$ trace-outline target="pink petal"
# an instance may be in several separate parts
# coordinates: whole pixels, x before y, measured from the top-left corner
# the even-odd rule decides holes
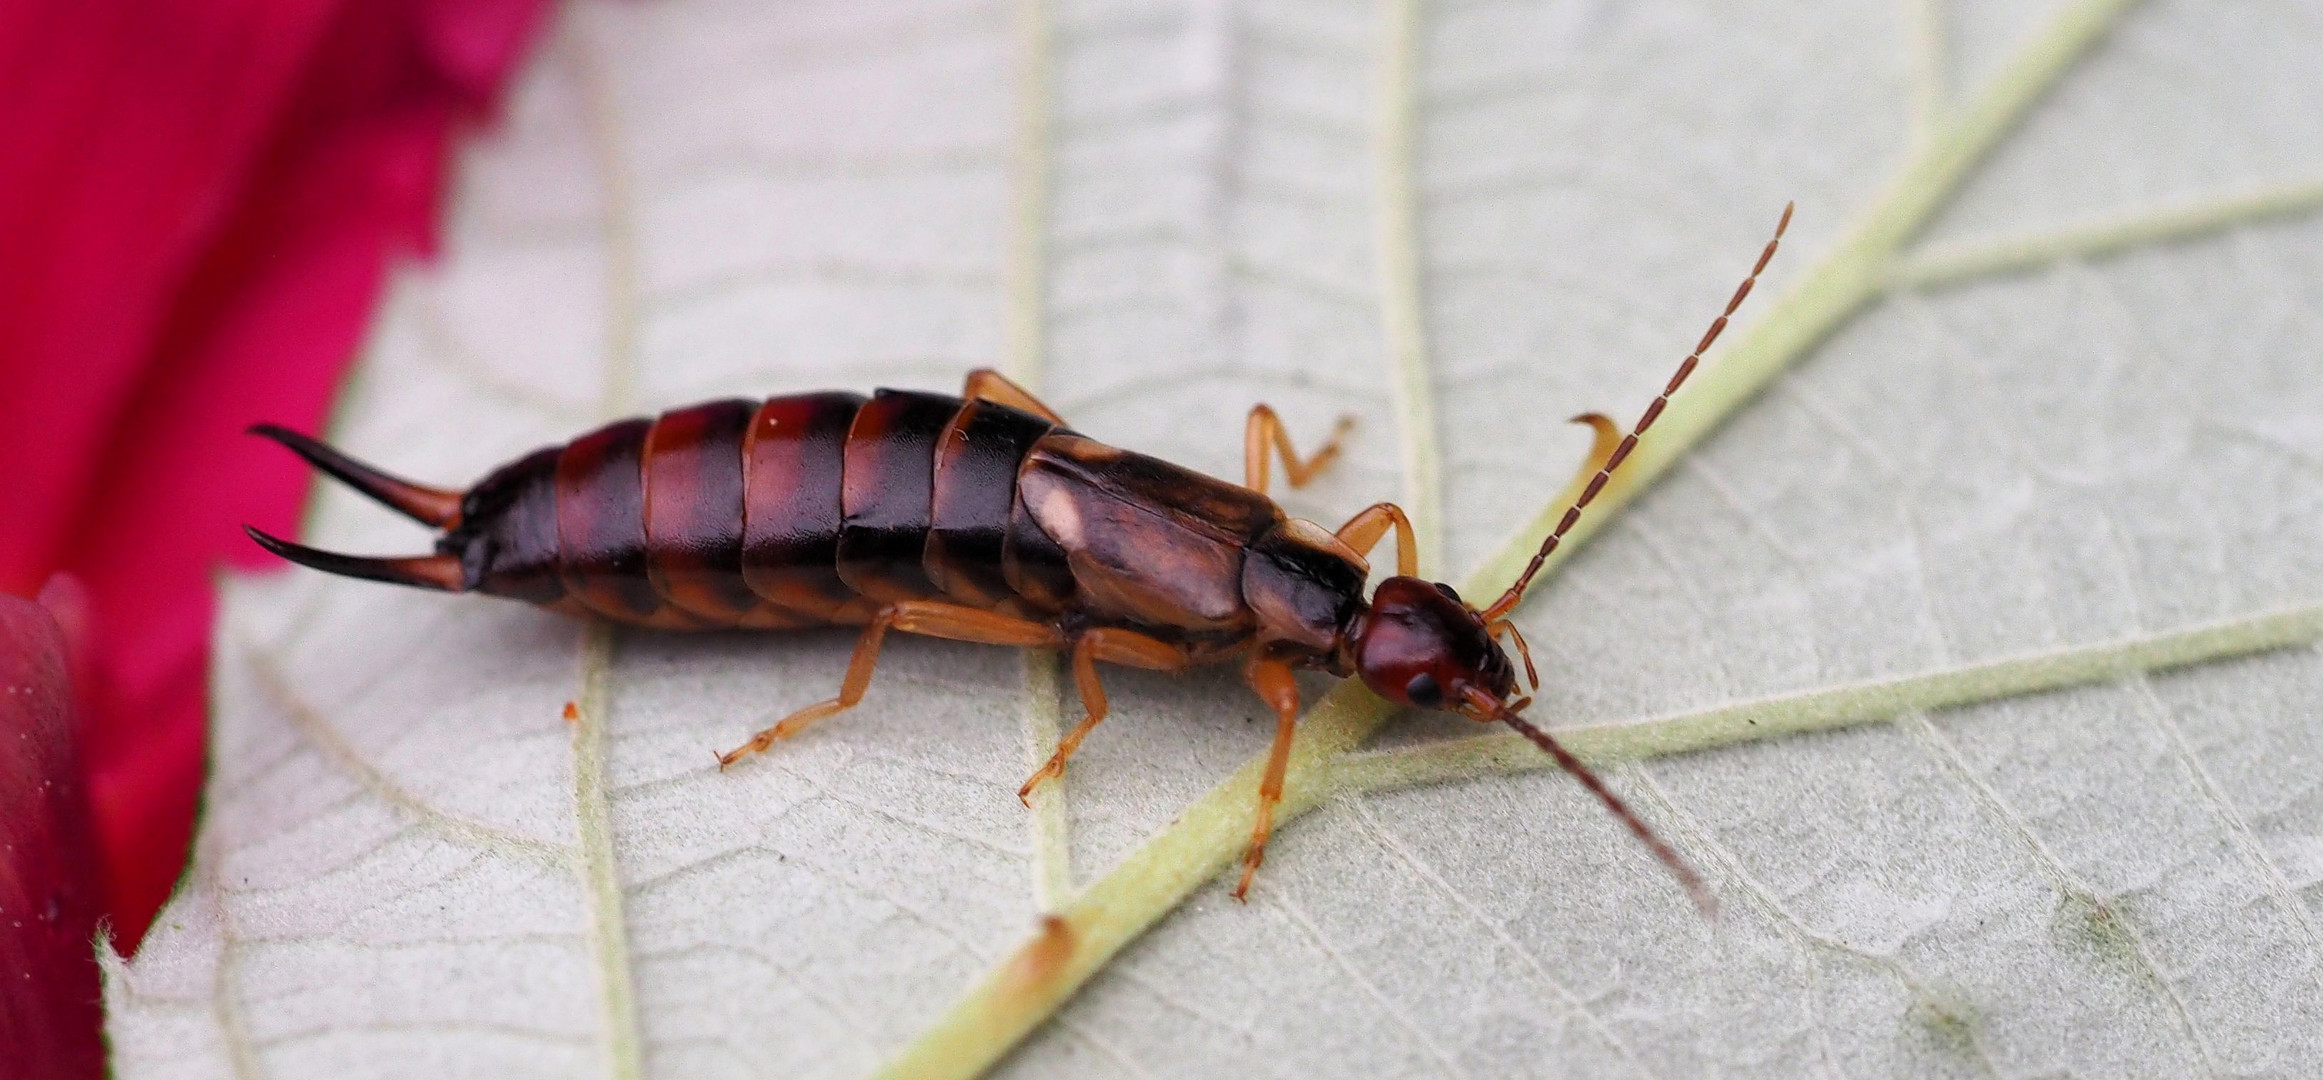
[[[93,944],[99,905],[75,751],[64,633],[41,604],[0,594],[0,1047],[6,1047],[9,1075],[93,1079],[104,1074],[98,972]]]
[[[258,419],[315,429],[364,328],[390,258],[431,245],[448,140],[461,121],[486,109],[536,22],[540,0],[53,0],[0,8],[0,148],[0,386],[0,430],[39,432],[39,438],[0,440],[0,474],[10,478],[11,514],[0,526],[0,591],[24,592],[60,568],[79,574],[89,588],[91,678],[81,742],[109,912],[121,943],[132,948],[181,869],[200,783],[212,572],[221,560],[264,566],[237,530],[242,521],[291,532],[309,479],[297,462],[239,434]]]

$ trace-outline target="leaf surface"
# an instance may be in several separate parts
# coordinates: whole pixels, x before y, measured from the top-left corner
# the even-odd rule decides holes
[[[601,419],[717,395],[892,385],[948,390],[977,363],[1014,370],[1091,436],[1237,477],[1241,410],[1268,400],[1307,446],[1342,412],[1360,421],[1344,461],[1285,506],[1330,524],[1385,496],[1413,505],[1436,573],[1489,583],[1586,449],[1574,412],[1635,414],[1724,299],[1789,197],[1802,216],[1753,308],[1665,423],[1700,445],[1640,454],[1661,479],[1543,586],[1518,616],[1548,679],[1533,715],[1554,726],[1647,723],[1575,736],[1725,900],[1712,925],[1572,782],[1448,719],[1399,717],[1353,758],[1313,748],[1250,905],[1205,882],[1240,832],[1203,794],[1265,747],[1261,710],[1230,672],[1108,675],[1116,710],[1037,813],[1012,796],[1069,712],[1046,662],[945,642],[892,641],[865,705],[725,775],[709,755],[837,685],[848,634],[682,637],[596,631],[513,606],[295,574],[228,584],[212,785],[193,875],[134,963],[110,971],[112,1042],[123,1075],[776,1075],[959,1075],[1061,1006],[1000,1069],[1008,1076],[2293,1075],[2323,1049],[2321,733],[2323,553],[2323,192],[2323,18],[2298,3],[1578,4],[1349,5],[1262,0],[1244,4],[581,4],[570,9],[496,142],[470,155],[446,265],[400,283],[333,433],[353,451],[415,476],[452,482]],[[309,532],[346,550],[413,550],[411,530],[330,490]],[[1368,732],[1361,695],[1341,693],[1307,722],[1315,746]]]

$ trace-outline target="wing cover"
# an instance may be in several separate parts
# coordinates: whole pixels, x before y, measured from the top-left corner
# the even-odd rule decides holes
[[[1252,617],[1240,590],[1246,547],[1280,520],[1280,511],[1264,495],[1152,458],[1062,432],[1044,437],[1027,457],[1019,481],[1020,497],[1037,525],[1064,550],[1076,584],[1077,602],[1092,615],[1198,635],[1235,632],[1248,628]]]

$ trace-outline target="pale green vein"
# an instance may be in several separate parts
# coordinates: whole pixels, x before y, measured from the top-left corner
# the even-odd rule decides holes
[[[1037,910],[1052,912],[1069,899],[1073,891],[1070,826],[1063,776],[1043,784],[1028,796],[1032,890]],[[1028,774],[1044,764],[1057,747],[1062,731],[1063,667],[1061,654],[1043,650],[1025,650],[1022,655],[1022,675],[1025,691],[1022,719],[1022,733]]]
[[[198,840],[191,871],[172,901],[169,911],[175,913],[196,895],[208,901],[219,948],[212,962],[209,992],[206,1002],[150,998],[136,989],[136,964],[116,951],[109,927],[100,923],[93,943],[102,978],[102,988],[108,1014],[119,1014],[124,1001],[136,1000],[145,1007],[164,1005],[192,1012],[206,1012],[216,1025],[219,1045],[233,1076],[245,1080],[258,1080],[264,1073],[233,987],[233,971],[243,946],[233,932],[232,923],[207,852],[208,840]],[[121,1064],[115,1047],[108,1075],[118,1074]],[[109,1018],[107,1039],[119,1037],[111,1028],[118,1015]]]
[[[226,909],[225,898],[211,861],[198,855],[200,879],[216,920],[220,944],[213,973],[212,999],[221,1037],[237,1077],[254,1080],[264,1075],[233,984],[233,970],[240,957],[241,944],[234,932],[231,918]]]
[[[1559,565],[1620,508],[1771,380],[1885,291],[1888,266],[1974,166],[2135,0],[2076,0],[2041,28],[2018,55],[1909,160],[1861,220],[1677,399],[1621,476],[1605,490],[1551,566]],[[981,1073],[1054,1011],[1121,950],[1239,855],[1251,824],[1262,758],[1251,760],[1184,810],[1105,875],[1087,886],[1044,927],[984,977],[878,1075],[886,1077],[968,1077]],[[1278,822],[1292,819],[1317,805],[1336,761],[1370,738],[1391,712],[1379,700],[1351,681],[1334,689],[1305,717],[1293,750]],[[1492,595],[1512,579],[1565,505],[1562,495],[1459,585],[1469,595]]]
[[[1426,334],[1415,170],[1418,119],[1416,78],[1422,26],[1417,0],[1382,0],[1383,36],[1376,103],[1377,125],[1373,141],[1380,304],[1402,467],[1401,503],[1414,527],[1422,575],[1438,574],[1437,556],[1443,542],[1441,492],[1443,485]]]
[[[326,1027],[271,1036],[257,1045],[262,1049],[272,1050],[334,1040],[350,1035],[389,1034],[486,1035],[508,1040],[553,1045],[580,1041],[575,1035],[515,1024],[473,1020],[416,1020],[412,1021],[387,1021]]]
[[[2268,185],[2252,191],[2131,213],[2109,220],[1988,241],[1956,243],[1915,254],[1894,264],[1887,275],[1890,288],[1925,289],[2029,269],[2065,260],[2105,256],[2152,245],[2196,237],[2255,222],[2307,214],[2323,208],[2323,180],[2309,179]]]
[[[1012,211],[1005,272],[1007,295],[1004,313],[1005,373],[1027,388],[1039,385],[1045,372],[1044,304],[1046,289],[1047,234],[1052,164],[1054,40],[1047,0],[1015,0],[1014,15],[1016,41],[1015,132],[1011,159]]]
[[[1944,0],[1903,0],[1904,16],[1907,23],[1906,40],[1907,62],[1911,86],[1909,135],[1913,149],[1923,147],[1941,127],[1947,110],[1946,69],[1947,38],[1944,32]]]
[[[565,36],[585,101],[588,139],[602,187],[601,218],[605,332],[600,408],[609,417],[634,407],[636,351],[640,317],[640,302],[634,191],[622,153],[622,137],[610,75],[588,47],[583,34],[575,32]]]
[[[1920,151],[1914,154],[1858,223],[1799,278],[1727,352],[1705,366],[1594,505],[1610,511],[1627,503],[1771,380],[1880,295],[1903,246],[1915,237],[1976,165],[2053,83],[2135,0],[2077,0],[2058,15]],[[1553,502],[1477,570],[1471,579],[1485,583],[1511,581],[1565,507]],[[1613,517],[1609,512],[1585,515],[1549,566],[1556,567]]]
[[[1954,667],[1943,670],[1724,704],[1643,720],[1559,728],[1557,737],[1585,761],[1600,764],[1665,756],[1808,732],[1825,731],[1890,719],[1915,710],[1935,710],[2093,684],[2300,645],[2323,639],[2323,603],[2202,624],[2173,631]],[[1553,769],[1554,764],[1518,735],[1496,734],[1404,749],[1351,755],[1332,769],[1329,782],[1341,792],[1373,791],[1445,782],[1488,774]]]
[[[580,873],[590,942],[599,979],[599,1009],[606,1074],[614,1080],[635,1080],[643,1075],[642,1040],[627,933],[625,895],[615,854],[606,777],[606,734],[611,702],[611,663],[616,631],[610,624],[592,623],[584,632],[579,662],[581,687],[573,727],[572,763]],[[610,77],[578,29],[561,37],[567,44],[585,105],[586,130],[603,190],[605,333],[601,410],[610,417],[633,407],[639,311],[635,199],[623,153],[620,118]]]
[[[1708,830],[1677,803],[1647,771],[1637,771],[1641,805],[1652,808],[1677,836],[1702,838],[1689,846],[1705,852],[1708,865],[1715,871],[1722,896],[1738,887],[1748,904],[1777,924],[1777,930],[1799,948],[1813,1013],[1820,1026],[1821,1007],[1812,1004],[1821,987],[1817,950],[1870,966],[1889,976],[1939,1025],[1954,1032],[1965,1045],[1984,1074],[1997,1080],[2001,1075],[1985,1051],[1967,1008],[1929,985],[1896,957],[1862,948],[1812,927],[1780,901],[1773,890],[1754,876],[1736,853],[1711,838]],[[1838,1073],[1827,1033],[1819,1026],[1827,1070]]]
[[[1299,930],[1325,961],[1338,971],[1342,982],[1354,987],[1375,1004],[1383,1015],[1401,1031],[1412,1048],[1434,1060],[1438,1074],[1463,1080],[1469,1076],[1452,1054],[1400,1008],[1381,988],[1335,947],[1321,929],[1287,893],[1278,891],[1270,897],[1271,905]]]
[[[1635,1052],[1590,1005],[1554,976],[1543,962],[1508,930],[1506,920],[1480,907],[1385,826],[1363,800],[1347,800],[1342,804],[1351,808],[1357,831],[1404,867],[1446,901],[1459,908],[1470,920],[1485,928],[1499,946],[1516,957],[1585,1027],[1612,1048],[1638,1076],[1654,1076]]]
[[[2151,678],[2140,677],[2132,681],[2150,719],[2169,742],[2181,766],[2199,789],[2244,857],[2256,865],[2273,899],[2299,928],[2309,945],[2323,959],[2323,934],[2293,883],[2266,851],[2251,825],[2198,755],[2175,718],[2175,709],[2155,691]]]
[[[581,852],[580,871],[585,892],[589,924],[588,938],[602,982],[599,1003],[602,1040],[608,1063],[608,1074],[618,1080],[630,1080],[643,1075],[634,979],[631,971],[623,890],[613,852],[609,802],[605,779],[606,754],[605,735],[609,711],[609,673],[614,632],[609,625],[593,624],[586,628],[581,656],[582,686],[572,727],[576,822]]]
[[[1054,35],[1047,0],[1017,0],[1014,9],[1017,60],[1015,143],[1012,159],[1013,210],[1005,274],[1003,371],[1017,383],[1037,393],[1045,370],[1047,237],[1052,162]],[[1030,868],[1035,906],[1051,912],[1068,898],[1072,889],[1070,826],[1064,779],[1044,784],[1029,796]],[[1025,650],[1021,664],[1025,693],[1021,717],[1021,731],[1028,772],[1041,766],[1055,750],[1062,733],[1062,657],[1049,651]]]
[[[1740,884],[1797,950],[1802,978],[1801,1013],[1813,1029],[1826,1076],[1841,1077],[1830,1038],[1830,1027],[1822,1007],[1822,984],[1812,931],[1773,900],[1772,894],[1751,876],[1740,855],[1718,839],[1717,835],[1684,810],[1642,764],[1627,771],[1635,806],[1657,823],[1676,851],[1698,856],[1720,895],[1726,894],[1732,884]]]
[[[402,787],[365,759],[333,724],[292,688],[271,656],[239,640],[233,646],[263,694],[273,702],[289,720],[293,729],[337,768],[374,797],[447,838],[490,851],[532,859],[558,867],[572,864],[573,851],[562,846],[448,813],[431,806]]]
[[[2052,881],[2066,903],[2079,911],[2093,932],[2122,938],[2142,975],[2164,999],[2208,1076],[2220,1076],[2208,1043],[2183,995],[2164,973],[2141,929],[2063,862],[2033,828],[1992,786],[1974,773],[1951,740],[1935,727],[1924,710],[1912,710],[1897,717],[1897,724],[1921,743],[1960,786],[2013,836]]]

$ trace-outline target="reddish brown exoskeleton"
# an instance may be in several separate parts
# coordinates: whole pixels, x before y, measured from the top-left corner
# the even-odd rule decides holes
[[[1301,697],[1293,673],[1303,668],[1356,677],[1388,701],[1508,724],[1555,757],[1665,862],[1707,912],[1711,902],[1699,877],[1581,762],[1520,714],[1529,703],[1497,638],[1514,642],[1531,686],[1539,683],[1523,639],[1507,619],[1531,580],[1695,368],[1773,257],[1792,217],[1789,206],[1748,277],[1628,435],[1592,413],[1599,444],[1582,471],[1595,473],[1516,583],[1481,611],[1444,585],[1418,579],[1411,524],[1391,502],[1367,507],[1334,532],[1286,515],[1267,495],[1270,455],[1279,455],[1295,488],[1336,457],[1338,437],[1302,460],[1270,408],[1253,407],[1246,426],[1244,485],[1238,486],[1080,436],[1030,394],[989,370],[970,374],[961,397],[890,390],[717,401],[614,424],[513,461],[463,493],[426,487],[387,475],[308,437],[268,425],[253,428],[389,507],[443,531],[433,555],[378,559],[320,551],[250,530],[255,541],[287,559],[331,573],[453,592],[480,591],[620,623],[668,629],[864,626],[837,696],[799,710],[718,759],[723,768],[861,700],[888,630],[1069,653],[1085,715],[1020,791],[1055,777],[1108,710],[1097,662],[1171,671],[1233,659],[1278,720],[1236,897],[1243,897],[1260,863],[1282,787]],[[1399,570],[1365,599],[1369,552],[1393,529]]]

